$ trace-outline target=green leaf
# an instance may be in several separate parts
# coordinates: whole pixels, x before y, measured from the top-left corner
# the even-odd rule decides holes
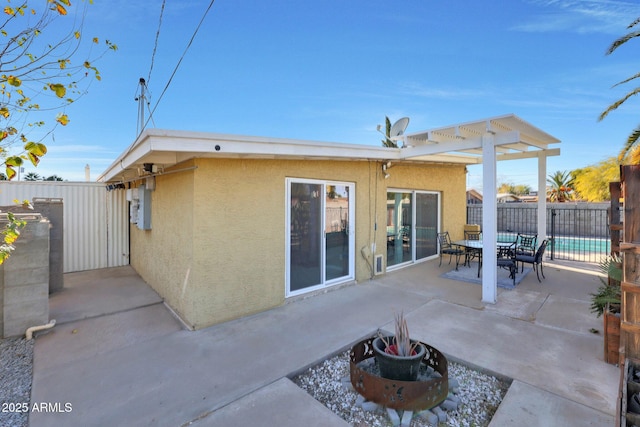
[[[39,165],[40,157],[31,153],[28,153],[28,157],[32,164],[37,167],[38,163]]]
[[[58,98],[63,98],[66,94],[66,89],[64,85],[57,83],[55,84],[51,83],[53,84],[49,84],[49,88],[53,91],[55,92],[56,96],[60,97]]]
[[[6,170],[6,175],[8,179],[8,180],[12,180],[16,175],[16,172],[11,166],[7,165]]]
[[[8,84],[13,85],[11,86],[19,87],[21,84],[22,83],[20,79],[14,76],[9,76],[7,80]]]
[[[23,164],[23,160],[18,156],[11,156],[13,157],[8,157],[5,162],[6,166],[9,167],[18,167],[22,165]]]
[[[24,147],[29,153],[38,156],[42,156],[46,154],[47,153],[47,149],[45,145],[41,143],[32,142],[28,142]]]
[[[59,123],[63,126],[66,126],[69,122],[70,121],[67,115],[62,113],[61,113],[57,115],[56,120]]]

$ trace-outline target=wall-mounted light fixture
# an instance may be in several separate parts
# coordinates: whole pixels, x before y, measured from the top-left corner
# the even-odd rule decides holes
[[[387,179],[391,176],[389,174],[387,171],[391,166],[391,162],[389,161],[387,162],[382,164],[382,170],[384,178]]]
[[[148,173],[157,173],[158,171],[158,166],[152,163],[144,163],[143,166],[143,170]]]

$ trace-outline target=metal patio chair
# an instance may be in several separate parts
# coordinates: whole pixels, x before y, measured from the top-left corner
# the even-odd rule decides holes
[[[470,266],[470,262],[476,258],[480,264],[481,263],[482,249],[478,249],[466,248],[465,255],[465,260],[464,265]],[[465,240],[477,241],[481,241],[481,231],[464,231]]]
[[[508,246],[502,246],[498,247],[497,260],[497,267],[506,269],[510,272],[509,279],[510,277],[513,281],[514,288],[515,287],[517,267],[516,254],[515,248],[517,247],[515,242]]]
[[[450,255],[449,265],[451,263],[452,258],[455,254],[456,258],[456,271],[458,268],[459,260],[461,256],[465,254],[465,250],[456,245],[452,244],[448,231],[437,234],[437,239],[440,246],[440,260],[439,267],[442,263],[442,257],[447,254]]]
[[[536,250],[537,234],[533,235],[529,235],[518,233],[516,240],[516,245],[515,250],[517,255],[535,255]]]
[[[526,263],[532,264],[533,268],[536,272],[537,277],[539,282],[541,283],[540,274],[542,274],[542,277],[546,279],[543,272],[543,261],[544,253],[549,241],[546,239],[544,239],[534,255],[516,254],[516,261],[522,263],[522,270],[523,272],[525,262]]]

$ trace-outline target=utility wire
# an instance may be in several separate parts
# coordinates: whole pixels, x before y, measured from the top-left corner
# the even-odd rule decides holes
[[[159,19],[158,28],[156,34],[154,46],[151,59],[151,63],[149,72],[147,80],[147,85],[150,81],[150,79],[152,72],[154,64],[154,61],[158,45],[159,36],[162,23],[163,14],[165,6],[166,0],[163,0]]]
[[[204,13],[189,42],[176,65],[170,77],[163,90],[150,113],[149,119],[145,123],[142,128],[143,131],[150,120],[151,120],[155,111],[167,90],[173,79],[179,67],[187,52],[191,46],[198,32],[208,13],[216,0],[212,0]]]

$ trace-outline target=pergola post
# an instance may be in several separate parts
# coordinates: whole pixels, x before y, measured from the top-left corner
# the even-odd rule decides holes
[[[496,179],[497,174],[495,136],[493,133],[487,132],[482,137],[483,175],[483,211],[482,228],[483,238],[482,261],[483,265],[482,272],[482,301],[489,303],[496,303],[497,299],[497,214]]]
[[[547,233],[546,188],[547,164],[547,154],[543,151],[538,152],[538,200],[537,209],[538,213],[537,218],[537,224],[538,244],[547,238]]]

